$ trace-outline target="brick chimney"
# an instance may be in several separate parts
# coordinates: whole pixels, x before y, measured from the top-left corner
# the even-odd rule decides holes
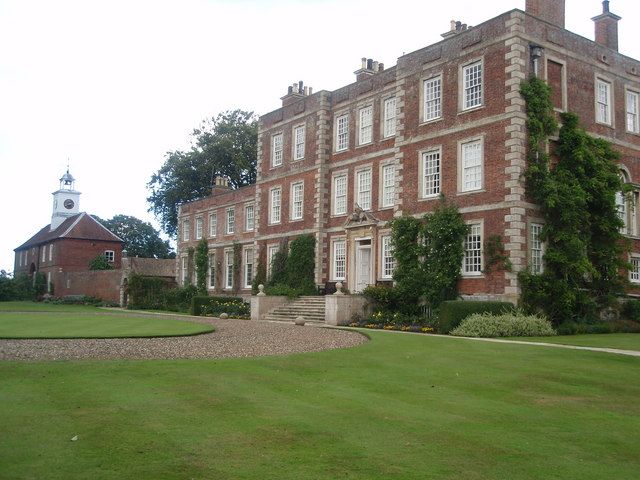
[[[565,29],[565,0],[526,0],[526,4],[525,9],[526,13],[539,18],[545,21]]]
[[[360,81],[370,77],[384,70],[384,64],[369,58],[363,57],[361,60],[361,68],[355,71],[354,73],[356,76],[356,81]]]
[[[288,86],[288,90],[286,95],[281,98],[283,107],[291,104],[303,98],[312,94],[313,92],[312,88],[304,85],[303,80]]]
[[[602,2],[603,4],[603,13],[591,19],[595,22],[595,42],[618,52],[618,21],[622,18],[609,11],[609,0],[606,0]]]
[[[223,176],[215,176],[212,187],[212,196],[229,191],[230,189],[227,177]]]

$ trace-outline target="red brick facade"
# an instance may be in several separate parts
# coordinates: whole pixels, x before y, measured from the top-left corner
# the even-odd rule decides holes
[[[556,109],[577,112],[588,132],[609,139],[622,154],[621,167],[630,183],[640,183],[640,143],[638,99],[640,95],[640,62],[617,53],[617,41],[601,34],[595,43],[564,29],[564,1],[527,1],[527,13],[515,9],[475,27],[454,24],[442,41],[398,58],[397,65],[387,69],[377,62],[364,60],[356,82],[334,91],[312,92],[300,84],[289,88],[282,107],[261,117],[259,131],[257,185],[183,205],[180,212],[181,228],[186,220],[192,230],[199,215],[207,232],[209,212],[217,211],[218,237],[207,237],[220,275],[226,264],[218,256],[237,242],[255,253],[251,271],[255,272],[257,262],[265,262],[282,239],[309,232],[317,238],[316,283],[342,280],[351,291],[358,291],[365,285],[389,279],[385,222],[402,214],[420,216],[434,209],[440,193],[457,204],[474,233],[467,239],[467,256],[460,287],[462,294],[479,297],[516,299],[519,292],[516,272],[532,266],[532,236],[540,219],[538,208],[526,199],[523,176],[526,166],[526,118],[524,101],[519,92],[520,83],[535,74],[550,81]],[[484,245],[489,236],[499,235],[515,271],[485,273]],[[225,210],[235,208],[237,225],[242,225],[244,205],[254,204],[255,231],[223,236]],[[640,252],[640,226],[634,209],[626,208],[627,221],[634,252]],[[180,231],[178,261],[188,263],[188,248],[196,245],[193,231],[186,241]],[[603,14],[594,18],[597,26],[620,19],[608,11],[608,3]],[[292,197],[293,185],[302,182],[302,219],[295,218],[300,211],[300,202]],[[640,259],[636,279],[640,283]],[[609,25],[606,32],[617,31]]]

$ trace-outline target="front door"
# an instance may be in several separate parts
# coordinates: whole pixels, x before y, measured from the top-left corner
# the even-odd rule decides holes
[[[358,246],[356,256],[356,292],[360,292],[371,283],[371,246]]]

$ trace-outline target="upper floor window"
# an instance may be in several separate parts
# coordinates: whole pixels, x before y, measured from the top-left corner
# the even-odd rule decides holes
[[[107,250],[104,252],[104,256],[107,261],[108,262],[113,263],[115,260],[115,252],[112,250]]]
[[[183,241],[189,241],[190,239],[190,223],[188,219],[184,219],[182,225],[182,230],[183,236],[182,234]]]
[[[333,197],[334,215],[342,215],[347,213],[347,175],[345,174],[334,176],[333,181],[333,190],[334,194]]]
[[[197,217],[195,221],[195,235],[196,239],[201,239],[203,234],[203,220],[201,217]]]
[[[342,151],[348,149],[349,139],[349,125],[348,114],[340,115],[336,120],[336,151]]]
[[[233,234],[235,230],[235,212],[234,208],[230,208],[226,211],[227,215],[226,228],[226,233],[229,234]]]
[[[482,272],[482,229],[481,224],[471,224],[469,232],[465,239],[464,245],[463,274],[468,275],[480,275]]]
[[[280,134],[273,135],[271,139],[272,143],[272,166],[274,167],[282,165],[283,161],[283,137],[282,133],[278,133]]]
[[[370,210],[371,206],[372,172],[370,168],[361,170],[356,173],[356,180],[357,202],[362,210]]]
[[[372,122],[373,114],[373,109],[372,105],[359,109],[359,145],[370,143],[372,140],[372,134],[373,126]]]
[[[440,149],[422,152],[422,187],[422,198],[439,195],[440,194],[441,176],[441,153]]]
[[[393,164],[386,165],[382,167],[382,198],[381,207],[390,207],[394,205],[395,201],[395,165]]]
[[[385,138],[397,135],[396,134],[396,97],[392,97],[384,100],[384,107],[383,111],[384,119],[383,135]]]
[[[277,187],[270,190],[270,223],[275,224],[280,223],[281,219],[281,188]]]
[[[640,93],[632,91],[626,91],[626,119],[627,131],[633,133],[640,133],[639,113]]]
[[[209,233],[210,237],[215,237],[217,234],[217,213],[210,213],[209,216]]]
[[[610,126],[612,122],[611,111],[611,84],[605,80],[597,79],[596,82],[596,121]]]
[[[464,192],[478,190],[482,188],[483,162],[482,140],[474,140],[461,144],[461,180],[460,191]]]
[[[424,81],[423,88],[423,96],[424,100],[423,111],[424,112],[423,119],[425,121],[433,120],[441,117],[442,113],[442,76],[437,76]]]
[[[249,205],[245,206],[245,231],[249,232],[254,230],[255,223],[254,214],[254,205]]]
[[[291,185],[291,220],[298,220],[303,218],[304,191],[304,186],[303,182],[298,182]]]
[[[474,107],[481,106],[483,101],[482,83],[483,83],[482,61],[477,61],[468,65],[464,66],[462,70],[463,74],[463,101],[462,106],[463,110],[469,109]]]
[[[305,127],[306,126],[302,125],[294,128],[294,154],[293,156],[294,160],[299,160],[304,158],[305,154]]]

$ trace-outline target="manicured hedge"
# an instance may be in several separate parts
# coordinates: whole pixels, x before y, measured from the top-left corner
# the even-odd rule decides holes
[[[544,317],[533,315],[526,315],[521,312],[510,312],[497,315],[485,313],[484,314],[476,313],[464,319],[461,324],[450,332],[451,335],[459,336],[489,338],[506,337],[529,337],[552,336],[557,334],[548,320]]]
[[[515,306],[509,302],[487,301],[468,301],[456,300],[454,301],[445,301],[440,304],[439,311],[439,329],[440,333],[449,333],[454,329],[467,317],[475,313],[488,313],[499,314],[512,311]]]
[[[216,297],[208,296],[196,296],[192,298],[190,312],[192,315],[201,316],[209,315],[216,316],[220,314],[225,313],[232,317],[248,317],[250,314],[250,305],[245,303],[243,299],[239,297],[221,296]]]

